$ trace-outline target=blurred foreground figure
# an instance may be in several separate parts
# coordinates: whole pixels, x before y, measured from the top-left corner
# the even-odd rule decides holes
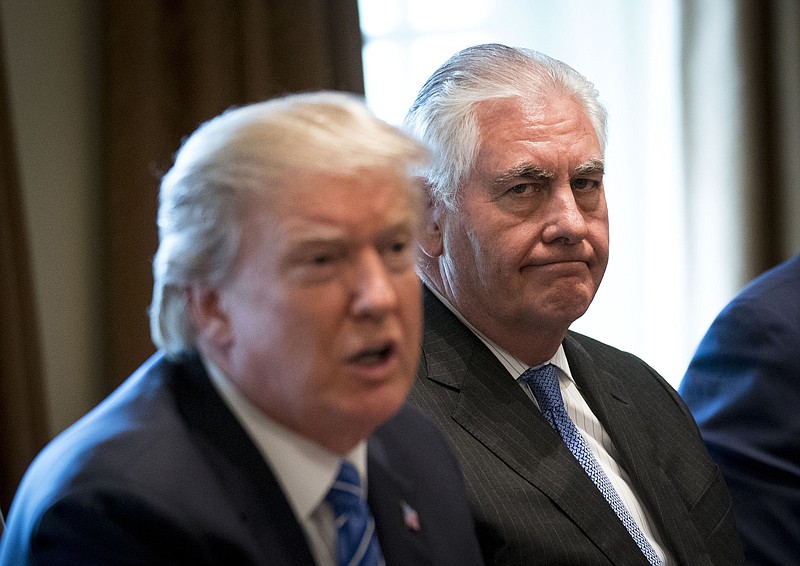
[[[151,315],[152,335],[160,350],[104,402],[51,443],[33,463],[16,495],[0,550],[3,565],[186,564],[199,565],[418,564],[480,565],[480,556],[460,472],[442,434],[418,412],[404,405],[418,361],[421,329],[420,285],[414,270],[419,198],[414,169],[427,155],[418,143],[370,115],[360,101],[345,94],[320,93],[291,96],[232,110],[204,124],[187,140],[161,184],[158,222],[160,241],[154,264],[155,285]]]

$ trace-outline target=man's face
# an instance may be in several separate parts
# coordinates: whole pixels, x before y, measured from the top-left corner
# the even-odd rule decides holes
[[[219,366],[253,404],[280,423],[333,451],[346,451],[395,413],[402,404],[414,379],[421,336],[421,297],[414,256],[415,215],[403,180],[386,173],[370,172],[356,179],[317,174],[294,179],[289,187],[277,188],[254,205],[245,226],[236,272],[218,292],[219,310],[225,314],[228,334],[218,333],[216,342],[224,348]]]
[[[603,157],[594,129],[579,104],[567,97],[554,97],[540,107],[526,106],[523,101],[507,99],[484,102],[479,107],[480,147],[473,173],[459,188],[459,201],[456,212],[441,209],[442,253],[439,264],[445,293],[468,320],[491,337],[509,336],[526,328],[560,333],[584,313],[596,294],[608,261],[608,217],[603,185]]]

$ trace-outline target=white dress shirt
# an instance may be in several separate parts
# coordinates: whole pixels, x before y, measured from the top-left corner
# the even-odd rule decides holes
[[[611,439],[581,394],[573,379],[563,347],[562,344],[549,362],[558,368],[559,383],[566,410],[568,414],[584,438],[594,456],[613,485],[618,494],[650,544],[666,566],[676,564],[663,545],[663,539],[656,530],[649,513],[635,492],[628,474],[617,461],[618,453]],[[449,301],[434,289],[429,287],[432,292],[489,348],[538,408],[538,404],[528,385],[519,379],[524,372],[531,367],[497,345],[468,322]]]
[[[338,473],[343,458],[329,452],[308,439],[285,427],[268,417],[245,398],[222,372],[205,359],[205,366],[217,391],[248,434],[270,467],[305,533],[317,566],[336,566],[336,532],[332,510],[324,500]],[[365,495],[367,487],[366,483],[367,449],[365,440],[345,457],[353,464],[360,475]]]

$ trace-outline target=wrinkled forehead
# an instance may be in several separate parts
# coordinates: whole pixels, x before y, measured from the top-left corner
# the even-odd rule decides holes
[[[487,161],[501,161],[518,160],[528,153],[555,158],[562,154],[580,162],[602,161],[602,150],[595,130],[583,106],[572,97],[562,96],[539,100],[508,98],[485,101],[477,111],[476,115],[479,132],[475,165]]]
[[[590,129],[596,134],[588,112],[578,99],[566,92],[555,92],[550,94],[525,97],[501,97],[484,100],[476,103],[474,107],[475,118],[481,135],[486,130],[500,124],[508,127],[512,125],[526,125],[530,127],[540,126],[545,127],[552,125],[548,123],[556,119],[564,119],[569,118],[573,124]]]

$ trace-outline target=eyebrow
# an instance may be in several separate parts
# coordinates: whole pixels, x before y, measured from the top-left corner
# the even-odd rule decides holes
[[[555,173],[533,165],[527,164],[523,164],[514,167],[504,172],[496,178],[493,184],[498,187],[505,184],[512,180],[520,178],[524,178],[536,180],[551,180],[555,178]]]
[[[317,246],[334,245],[347,245],[351,238],[347,230],[336,226],[323,225],[318,227],[304,227],[300,236],[295,239],[289,238],[290,246],[298,250]],[[375,235],[377,239],[386,239],[402,233],[413,233],[416,225],[415,217],[409,217],[395,219],[378,231]]]
[[[604,163],[602,159],[595,158],[583,164],[577,166],[574,171],[573,175],[588,175],[597,174],[604,175]]]
[[[536,180],[551,180],[557,177],[555,173],[537,166],[528,164],[521,164],[510,169],[504,172],[495,179],[494,185],[502,185],[512,180],[520,178],[524,178]],[[573,172],[573,176],[597,174],[604,175],[604,163],[602,159],[596,158],[577,166]]]

